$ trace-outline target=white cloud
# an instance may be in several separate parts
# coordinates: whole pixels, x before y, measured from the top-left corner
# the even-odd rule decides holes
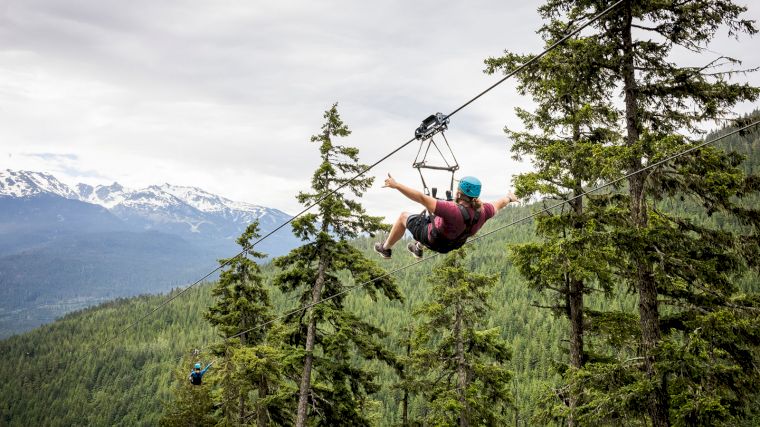
[[[293,213],[300,209],[293,196],[308,185],[318,154],[308,137],[319,131],[323,111],[336,101],[353,134],[345,143],[359,147],[365,163],[371,163],[411,137],[415,128],[430,112],[448,112],[499,78],[482,74],[483,59],[503,51],[536,52],[543,46],[535,31],[540,26],[536,1],[518,3],[486,1],[458,2],[422,1],[353,2],[349,0],[272,2],[147,1],[51,0],[0,1],[0,168],[45,170],[71,182],[106,183],[117,181],[132,188],[162,182],[196,186],[236,199],[276,207]],[[453,117],[449,135],[464,174],[478,175],[484,181],[486,197],[495,197],[508,188],[511,176],[530,167],[511,160],[503,125],[519,126],[512,110],[518,105],[529,105],[509,81]],[[371,212],[392,217],[401,209],[417,209],[400,196],[379,186],[386,171],[415,186],[419,180],[411,166],[417,147],[413,144],[372,171],[380,179],[363,200]],[[745,59],[748,66],[760,65],[760,49],[748,49],[756,40],[746,39],[741,43],[722,37],[712,49]],[[29,153],[45,153],[59,155],[46,159]],[[758,85],[757,75],[746,78]]]

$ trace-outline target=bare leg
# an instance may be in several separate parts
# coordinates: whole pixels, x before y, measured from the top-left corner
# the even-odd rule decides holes
[[[406,223],[408,218],[410,214],[407,212],[403,212],[396,221],[393,225],[391,230],[384,244],[384,249],[391,249],[403,236],[406,230]]]

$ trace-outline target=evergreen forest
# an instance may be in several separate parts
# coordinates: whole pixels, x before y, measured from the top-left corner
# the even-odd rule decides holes
[[[536,203],[509,204],[460,250],[416,260],[402,250],[408,241],[399,242],[391,259],[380,259],[372,247],[390,228],[362,206],[362,195],[376,183],[350,139],[351,131],[335,103],[323,113],[323,123],[307,143],[321,162],[296,200],[310,210],[290,224],[302,245],[266,264],[254,244],[261,234],[255,222],[237,239],[241,254],[221,261],[219,281],[168,294],[119,300],[70,314],[51,324],[0,342],[3,380],[0,425],[316,426],[452,426],[501,425],[750,426],[759,424],[760,382],[760,210],[760,131],[757,126],[738,131],[760,119],[759,112],[741,118],[732,112],[738,104],[756,102],[760,89],[730,78],[744,71],[738,58],[713,58],[706,46],[720,31],[745,38],[756,34],[756,23],[743,18],[746,8],[730,0],[624,1],[595,22],[591,31],[568,39],[515,76],[519,93],[534,102],[505,127],[512,157],[532,163],[532,171],[515,177],[516,196]],[[574,24],[597,15],[613,1],[548,0],[538,9],[546,24],[537,30],[548,47],[564,36]],[[485,73],[505,76],[534,57],[535,52],[505,52],[485,60]],[[671,62],[671,52],[682,47],[710,59],[698,67]],[[208,368],[200,385],[191,384],[188,375],[196,362]]]
[[[204,283],[103,347],[94,347],[108,339],[128,321],[136,319],[171,295],[145,296],[114,301],[67,316],[51,324],[1,342],[3,386],[2,424],[10,425],[157,425],[176,404],[176,399],[191,390],[186,378],[196,360],[205,363],[217,357],[209,348],[223,342],[218,329],[204,317],[214,303],[214,283]],[[504,364],[511,373],[505,387],[510,394],[504,412],[509,425],[563,425],[560,419],[547,420],[547,413],[563,406],[555,394],[563,382],[562,373],[569,361],[569,323],[562,313],[538,307],[551,304],[551,298],[536,289],[519,273],[509,252],[520,245],[539,241],[534,224],[526,221],[473,243],[465,259],[468,271],[497,278],[489,293],[490,310],[482,315],[480,329],[497,330],[509,353]],[[381,302],[367,295],[349,293],[345,305],[349,311],[372,322],[387,333],[381,342],[400,357],[405,357],[413,326],[425,321],[416,312],[434,301],[433,284],[427,279],[444,268],[440,259],[399,272],[394,278],[404,302]],[[372,425],[401,425],[404,393],[398,370],[372,362],[365,362],[367,367],[377,373],[378,392],[372,394],[373,405],[366,415]],[[585,301],[588,311],[635,315],[637,298],[630,288],[613,285],[608,295],[593,293]],[[760,138],[732,136],[719,146],[724,150],[748,157],[742,166],[749,173],[760,166]],[[662,201],[663,210],[687,216],[704,225],[717,228],[728,226],[720,217],[710,217],[696,206],[673,201]],[[260,268],[264,283],[270,294],[274,314],[293,308],[293,299],[272,286],[278,269],[268,263]],[[484,233],[520,219],[543,207],[542,204],[509,207],[483,229]],[[204,388],[210,393],[207,404],[208,425],[218,423],[212,391],[222,382],[217,363],[210,368]],[[758,419],[752,410],[758,400],[754,394],[743,399],[743,414],[734,425],[755,425]],[[736,286],[748,295],[760,291],[760,282],[754,272],[736,278]],[[411,392],[409,399],[409,417],[414,420],[425,407],[424,398]],[[372,239],[364,237],[353,240],[352,245],[370,258]],[[389,270],[406,266],[414,258],[398,256],[381,265]],[[198,356],[192,352],[205,347]],[[628,425],[638,425],[635,419]]]

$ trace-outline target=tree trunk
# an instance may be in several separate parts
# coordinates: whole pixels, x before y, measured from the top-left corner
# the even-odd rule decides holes
[[[466,397],[467,379],[467,373],[465,356],[464,351],[464,340],[462,336],[462,309],[461,302],[457,302],[456,307],[454,331],[456,350],[457,363],[458,393],[458,397],[462,410],[459,421],[460,427],[467,427],[470,425],[469,420],[469,410]]]
[[[584,351],[584,281],[570,277],[568,281],[568,293],[567,297],[568,313],[571,328],[570,341],[570,363],[573,368],[578,369],[582,368],[584,363],[583,355]],[[567,421],[569,427],[575,426],[575,413],[578,402],[578,394],[571,391],[568,397],[568,402],[570,411]],[[583,198],[579,197],[571,202],[571,206],[576,216],[581,216],[583,213]],[[583,226],[579,220],[576,220],[573,225],[578,233]],[[579,183],[577,188],[574,191],[574,196],[584,193],[582,188]]]
[[[408,416],[408,405],[409,395],[408,391],[404,390],[403,394],[402,403],[402,426],[404,426],[405,427],[409,425]]]
[[[258,395],[259,401],[257,405],[257,427],[265,427],[269,425],[268,418],[267,409],[261,402],[268,394],[268,385],[266,379],[263,374],[259,380],[258,389]]]
[[[245,405],[245,397],[242,390],[239,390],[239,411],[238,416],[240,425],[244,425],[246,420]]]
[[[572,367],[576,369],[582,368],[584,362],[583,357],[584,345],[583,336],[584,332],[583,317],[583,281],[571,279],[569,296],[571,332],[570,347],[570,362]],[[578,394],[571,392],[569,398],[569,404],[570,410],[567,425],[571,427],[575,425],[574,418],[576,409],[578,402]]]
[[[223,379],[223,401],[224,409],[223,407],[224,416],[228,425],[234,425],[236,395],[238,394],[233,385],[234,383],[231,372],[232,370],[230,354],[230,350],[228,346],[225,346],[224,363],[224,367],[225,371]]]
[[[238,391],[239,395],[238,400],[238,406],[239,412],[238,416],[240,425],[244,425],[246,421],[245,404],[245,396],[242,387]],[[245,347],[246,343],[247,334],[243,334],[240,338],[241,348]]]
[[[304,427],[306,420],[308,399],[310,388],[310,383],[313,360],[313,351],[315,346],[316,330],[316,319],[313,315],[314,307],[320,299],[324,282],[325,266],[324,256],[320,256],[317,276],[314,287],[312,290],[312,298],[311,302],[312,306],[309,310],[310,314],[305,348],[306,354],[304,362],[304,368],[300,384],[299,393],[299,400],[297,410],[297,414],[296,427]]]
[[[660,341],[661,333],[659,323],[659,313],[656,284],[651,267],[640,253],[633,255],[637,274],[635,280],[639,295],[639,311],[642,334],[642,350],[644,357],[646,373],[649,378],[656,380],[656,389],[650,399],[648,412],[651,418],[653,427],[669,426],[668,399],[664,383],[659,381],[655,365],[654,350]],[[638,92],[634,66],[634,51],[632,35],[632,0],[628,0],[623,7],[624,18],[623,37],[623,62],[622,66],[626,114],[626,144],[631,147],[638,143],[640,120],[638,112]],[[648,223],[644,189],[646,175],[638,174],[628,178],[629,187],[631,218],[632,225],[638,229],[646,228]],[[641,169],[643,165],[640,154],[630,161],[629,173]]]
[[[409,425],[408,414],[409,393],[406,387],[404,389],[402,401],[402,425],[405,427]],[[411,355],[412,348],[411,343],[411,332],[406,347],[406,355],[408,359]],[[406,380],[406,376],[404,372],[403,379]]]

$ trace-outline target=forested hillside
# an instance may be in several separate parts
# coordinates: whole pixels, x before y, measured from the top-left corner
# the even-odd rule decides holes
[[[93,348],[98,344],[163,300],[165,296],[149,296],[117,301],[69,315],[54,323],[0,343],[1,374],[7,379],[3,385],[2,419],[10,425],[155,425],[161,416],[162,402],[168,399],[173,373],[179,366],[189,373],[192,350],[212,343],[217,338],[202,314],[211,303],[209,284],[191,291],[103,348]],[[471,260],[475,271],[499,274],[500,279],[492,298],[496,310],[488,324],[501,327],[505,338],[512,344],[516,403],[528,413],[533,397],[542,390],[544,380],[550,380],[552,361],[561,355],[557,346],[562,340],[561,322],[542,310],[532,309],[530,305],[538,297],[525,287],[506,259],[507,244],[533,239],[532,226],[525,224],[510,228],[475,244]],[[348,299],[350,309],[360,316],[370,318],[387,331],[400,331],[411,322],[413,308],[429,298],[429,286],[424,280],[439,260],[432,260],[400,273],[398,283],[406,299],[406,303],[377,303],[366,297]],[[388,388],[396,379],[392,371],[386,370],[381,377],[385,386],[377,396],[383,403],[379,415],[386,424],[398,420],[398,394]],[[512,208],[506,210],[489,228],[501,225],[526,215],[533,208]],[[384,265],[390,270],[411,263],[414,259],[402,253]],[[293,305],[275,292],[275,304],[279,313]],[[370,240],[360,240],[356,244],[371,257]],[[621,294],[620,305],[630,307],[631,298]],[[391,335],[386,341],[393,344],[400,337]],[[213,367],[208,378],[213,381]]]
[[[205,284],[183,296],[104,347],[94,348],[124,326],[161,302],[166,296],[149,296],[116,301],[69,315],[54,323],[0,343],[0,374],[3,378],[1,412],[3,425],[156,425],[161,417],[163,404],[169,400],[173,381],[184,382],[194,360],[192,350],[220,341],[203,315],[212,301],[210,294],[211,284]],[[498,232],[474,243],[469,264],[475,272],[497,274],[499,279],[491,298],[494,309],[486,324],[499,328],[512,349],[510,365],[514,373],[512,391],[515,407],[513,415],[520,425],[531,425],[530,418],[539,412],[547,391],[560,378],[555,368],[566,358],[567,321],[533,305],[545,302],[540,294],[528,288],[507,257],[509,245],[536,240],[532,223],[525,222]],[[401,353],[400,340],[406,327],[414,322],[412,315],[413,309],[431,298],[426,278],[440,261],[435,259],[403,271],[396,276],[406,303],[382,303],[366,297],[348,299],[350,310],[362,317],[370,318],[391,334],[385,341]],[[400,392],[391,386],[399,380],[391,369],[381,369],[381,389],[376,397],[381,403],[377,409],[378,425],[392,425],[400,422]],[[592,295],[589,301],[591,307],[633,312],[637,301],[630,291],[618,286],[610,299]],[[484,228],[485,232],[523,217],[543,205],[509,208]],[[382,265],[389,270],[409,264],[414,259],[402,253]],[[278,292],[272,292],[278,313],[293,307],[293,302]],[[729,145],[741,151],[757,153],[757,142],[752,146],[737,139]],[[749,290],[760,290],[758,279],[748,277],[741,285]],[[370,256],[371,240],[361,238],[355,244]],[[271,279],[273,268],[269,265],[264,272]],[[208,378],[213,384],[215,376],[212,366]],[[670,209],[682,209],[681,204],[673,204]],[[208,360],[208,353],[200,358]]]
[[[203,286],[188,293],[183,300],[157,313],[104,348],[96,346],[113,335],[128,322],[135,319],[157,304],[164,296],[150,296],[119,300],[71,314],[49,325],[44,326],[24,335],[15,336],[2,342],[0,353],[5,361],[1,372],[9,379],[3,387],[6,398],[2,399],[3,425],[150,425],[156,423],[160,415],[162,399],[166,399],[171,373],[180,356],[212,338],[213,332],[200,314],[209,304],[209,287]]]
[[[515,42],[483,59],[483,72],[497,81],[450,113],[430,115],[414,132],[425,158],[413,161],[423,185],[407,185],[372,169],[413,142],[414,138],[371,165],[365,164],[335,101],[323,112],[321,125],[298,147],[296,168],[317,161],[308,181],[292,196],[304,210],[286,222],[297,242],[285,253],[265,254],[266,215],[238,215],[239,204],[190,187],[154,186],[125,194],[122,187],[77,187],[84,199],[120,203],[107,215],[87,208],[86,215],[108,225],[113,218],[153,230],[203,232],[210,216],[233,221],[235,226],[208,229],[235,249],[200,281],[165,295],[145,295],[84,309],[31,332],[0,341],[0,425],[142,425],[211,427],[532,426],[760,426],[760,111],[741,118],[737,114],[760,100],[750,60],[718,53],[722,37],[745,41],[760,32],[747,6],[735,0],[547,0],[538,7],[539,22],[532,24],[541,46]],[[470,141],[468,167],[475,176],[458,176],[459,164],[428,165],[427,154],[448,129],[450,118],[509,79],[520,103],[504,120],[505,155],[525,164],[525,172],[512,175],[512,188],[494,188],[493,168],[501,179],[512,171],[472,161],[481,151]],[[38,298],[33,286],[55,287],[38,273],[58,257],[75,270],[87,270],[67,251],[35,252],[48,233],[31,226],[32,242],[13,234],[34,261],[0,258],[0,284],[23,275],[32,278],[32,286],[17,285],[3,294],[18,301]],[[116,245],[105,237],[87,241],[60,239],[68,249],[87,243],[112,262],[123,261],[127,270],[100,265],[99,275],[137,272],[150,261],[160,265],[192,258],[171,250],[120,259],[105,248]],[[267,156],[245,159],[243,146],[223,151],[224,161],[179,169],[215,173],[241,159],[234,171],[255,170]],[[368,208],[379,186],[387,197],[400,197],[416,215],[402,213],[389,225]],[[436,199],[425,178],[427,170],[452,173],[446,201]],[[9,172],[8,191],[15,199],[35,180]],[[71,271],[59,271],[61,293],[74,296]],[[17,216],[28,229],[32,212],[23,205]],[[257,132],[281,148],[282,134]],[[266,178],[266,185],[276,185],[285,168]],[[137,280],[132,296],[153,285]],[[52,210],[46,216],[54,223],[65,219]],[[157,215],[156,206],[170,206],[169,215]],[[182,274],[205,268],[193,261]],[[314,48],[334,59],[337,50]],[[481,200],[481,195],[501,193],[496,200]],[[341,69],[353,61],[332,61]],[[155,220],[169,228],[151,228]],[[206,218],[194,225],[187,218]]]
[[[27,171],[0,170],[0,307],[0,338],[26,331],[73,311],[116,298],[163,292],[192,281],[214,266],[216,257],[224,256],[235,248],[233,240],[252,221],[258,218],[263,230],[270,231],[288,220],[289,216],[279,210],[231,200],[196,188],[165,185],[130,191],[117,184],[93,187],[82,184],[71,188],[50,174]],[[281,255],[298,243],[286,228],[275,237],[262,243],[262,250]]]

